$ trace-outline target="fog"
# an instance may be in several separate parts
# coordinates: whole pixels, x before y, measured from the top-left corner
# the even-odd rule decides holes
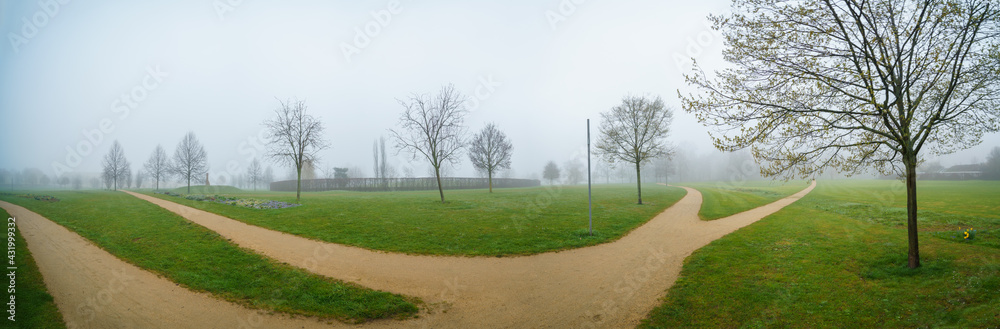
[[[619,104],[625,94],[661,96],[676,112],[669,141],[683,150],[691,166],[726,158],[713,149],[706,129],[680,108],[677,91],[688,92],[681,75],[689,71],[692,56],[709,71],[721,66],[722,40],[707,27],[706,15],[728,11],[728,1],[594,1],[568,0],[481,2],[455,1],[180,1],[158,2],[134,1],[2,1],[0,28],[5,36],[0,56],[0,167],[14,172],[36,167],[49,176],[98,173],[101,159],[115,139],[121,142],[134,170],[138,170],[159,143],[171,154],[186,132],[194,132],[207,150],[211,176],[224,178],[241,173],[255,156],[263,160],[262,121],[270,117],[281,99],[303,99],[310,113],[323,119],[330,148],[320,153],[319,168],[348,167],[367,175],[372,174],[372,142],[395,128],[403,107],[396,101],[415,93],[433,93],[448,83],[470,98],[466,120],[471,134],[492,121],[507,133],[514,147],[511,177],[538,178],[548,160],[561,164],[586,156],[586,119],[591,119],[592,134],[596,136],[599,113]],[[983,144],[937,159],[945,166],[983,161],[989,148],[1000,145],[1000,135],[987,135]],[[427,162],[402,153],[389,159],[397,171],[427,176]],[[449,172],[454,176],[476,176],[466,157]],[[277,179],[284,178],[289,169],[269,162]],[[701,174],[705,180],[726,175],[723,168],[716,173]],[[701,169],[725,167],[701,164]]]

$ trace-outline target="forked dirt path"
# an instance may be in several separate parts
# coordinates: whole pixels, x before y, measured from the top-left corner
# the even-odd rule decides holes
[[[674,205],[616,242],[565,251],[518,257],[490,258],[423,256],[389,253],[312,240],[251,225],[210,213],[153,197],[129,192],[136,197],[149,201],[219,233],[239,245],[283,262],[323,275],[360,284],[366,287],[419,297],[428,303],[418,319],[399,321],[378,321],[355,327],[495,328],[635,327],[658,302],[658,298],[677,280],[685,257],[708,243],[777,211],[809,193],[816,186],[814,181],[809,187],[797,193],[769,204],[728,217],[711,221],[701,221],[697,215],[702,202],[701,193],[686,187],[687,195]],[[189,317],[175,307],[161,310],[155,314],[167,315],[192,327],[211,325],[217,316]],[[184,304],[190,299],[206,305],[208,296],[194,293],[173,293],[156,298],[168,304]],[[262,316],[266,321],[277,321],[265,327],[303,326],[302,322],[282,323],[289,319],[278,316]],[[225,304],[227,313],[242,314],[230,304],[216,300],[215,304]],[[53,250],[39,253],[73,255],[77,252]],[[58,293],[76,285],[50,287]],[[211,309],[213,314],[219,314],[210,306],[196,307],[197,312]],[[104,276],[95,276],[91,282],[102,282]],[[173,285],[159,278],[158,285]]]
[[[44,282],[69,328],[328,328],[327,324],[311,319],[266,314],[218,299],[209,294],[193,292],[157,275],[120,260],[73,232],[23,207],[0,201],[0,206],[8,211],[16,220],[16,224],[41,272]],[[31,305],[17,304],[18,310],[32,307]]]

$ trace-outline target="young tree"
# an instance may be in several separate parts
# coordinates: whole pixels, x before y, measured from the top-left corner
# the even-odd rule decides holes
[[[566,174],[565,183],[568,185],[576,185],[582,182],[586,177],[583,171],[583,164],[578,160],[570,160],[564,163],[563,169]]]
[[[393,170],[388,163],[385,142],[385,138],[380,136],[380,138],[373,142],[373,153],[374,163],[373,170],[375,178],[382,180],[382,184],[387,184],[386,179],[390,178]]]
[[[734,0],[734,14],[710,17],[726,39],[725,57],[734,67],[716,73],[716,79],[710,80],[698,66],[685,80],[700,90],[700,94],[681,97],[684,108],[704,123],[718,128],[713,136],[716,146],[724,151],[751,147],[756,159],[764,162],[762,174],[809,177],[830,166],[852,174],[870,166],[886,175],[894,171],[906,179],[909,268],[920,267],[918,242],[916,169],[924,149],[943,155],[978,143],[984,133],[1000,130],[1000,87],[1000,55],[997,30],[999,12],[995,2],[988,0],[948,1],[862,0],[813,0],[797,2]]]
[[[673,112],[665,106],[661,98],[650,99],[645,97],[633,96],[625,96],[620,105],[614,107],[608,112],[601,113],[600,135],[596,146],[598,153],[603,155],[609,162],[623,161],[634,165],[638,198],[638,204],[642,204],[641,185],[641,165],[655,158],[669,155],[665,139],[668,135],[673,116]]]
[[[146,175],[145,170],[141,169],[139,169],[136,174],[135,178],[134,183],[135,188],[137,189],[141,188],[142,184],[146,177]]]
[[[174,173],[183,181],[187,182],[187,193],[190,193],[190,185],[193,178],[196,182],[204,176],[208,170],[207,163],[207,154],[193,132],[188,132],[178,145],[175,151],[172,168]]]
[[[543,172],[543,178],[550,181],[550,185],[554,185],[554,182],[559,179],[560,175],[560,170],[554,161],[550,161],[545,165]]]
[[[391,130],[399,151],[407,150],[411,152],[413,158],[416,159],[418,154],[423,155],[433,168],[437,180],[441,202],[445,202],[441,180],[441,168],[444,163],[456,164],[465,140],[464,117],[467,111],[465,109],[466,98],[454,89],[454,85],[447,85],[442,88],[436,97],[432,97],[428,94],[412,94],[408,101],[398,101],[405,109],[401,115],[399,123],[401,130]]]
[[[275,181],[273,170],[273,168],[269,165],[264,171],[262,178],[263,182],[268,185],[268,190],[270,190],[270,183],[271,183]]]
[[[315,163],[318,159],[317,155],[319,151],[328,148],[328,144],[323,138],[323,125],[319,118],[306,113],[307,107],[302,100],[293,100],[279,101],[280,105],[275,111],[275,115],[271,120],[266,120],[263,124],[267,130],[268,151],[267,156],[281,163],[293,165],[296,171],[297,188],[296,193],[296,201],[300,198],[301,190],[302,168],[307,163]]]
[[[71,181],[72,181],[73,188],[77,190],[81,189],[83,184],[83,178],[78,175],[77,175],[73,177]]]
[[[108,188],[116,190],[119,188],[119,185],[124,185],[126,176],[131,174],[128,173],[130,166],[128,161],[125,157],[123,148],[119,142],[115,139],[109,151],[105,156],[102,163],[103,165],[103,177]]]
[[[159,190],[159,182],[162,180],[167,180],[172,173],[172,170],[170,162],[166,153],[161,145],[157,145],[150,157],[144,165],[145,170],[155,182],[154,190]]]
[[[262,168],[260,163],[255,157],[248,167],[246,176],[249,182],[252,187],[255,192],[258,185],[263,175]]]
[[[131,168],[130,163],[126,163],[126,168],[123,174],[124,187],[128,189],[132,187],[132,179],[133,177]]]
[[[469,156],[472,163],[475,168],[487,174],[489,190],[492,194],[492,178],[498,169],[510,169],[512,145],[505,134],[501,131],[492,123],[485,126],[472,140],[469,146]]]

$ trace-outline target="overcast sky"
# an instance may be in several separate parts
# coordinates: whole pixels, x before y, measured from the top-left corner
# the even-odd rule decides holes
[[[481,2],[463,1],[284,1],[229,0],[161,1],[2,1],[0,28],[5,36],[0,55],[0,168],[19,169],[36,166],[51,175],[59,169],[95,173],[112,140],[120,140],[134,169],[146,161],[156,144],[162,144],[170,155],[186,132],[193,131],[206,148],[213,178],[235,168],[241,172],[251,157],[262,153],[256,141],[279,99],[304,99],[311,113],[322,118],[331,148],[321,153],[321,166],[359,166],[371,174],[372,142],[395,127],[402,108],[396,100],[414,93],[435,92],[448,82],[472,99],[466,122],[472,133],[491,121],[507,132],[514,146],[513,167],[519,178],[538,173],[549,159],[561,163],[581,153],[586,141],[585,120],[590,118],[595,136],[600,113],[619,103],[625,93],[659,95],[676,111],[671,142],[710,151],[711,144],[705,129],[680,108],[676,89],[686,89],[681,75],[690,69],[688,58],[695,57],[708,70],[721,64],[722,40],[707,29],[705,15],[728,11],[728,1],[599,1],[565,0]],[[941,159],[945,166],[984,159],[987,149],[1000,144],[1000,137],[992,135],[980,146]],[[423,159],[411,165],[407,154],[392,159],[396,167],[412,166],[419,177],[427,172]],[[472,167],[465,157],[455,175],[472,176]],[[286,170],[276,168],[279,178]]]

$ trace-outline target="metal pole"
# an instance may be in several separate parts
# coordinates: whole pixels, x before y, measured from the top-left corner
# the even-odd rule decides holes
[[[592,227],[592,189],[591,170],[590,147],[590,140],[589,119],[587,119],[587,137],[588,159],[588,215],[589,219],[588,226],[589,235],[593,236]]]

